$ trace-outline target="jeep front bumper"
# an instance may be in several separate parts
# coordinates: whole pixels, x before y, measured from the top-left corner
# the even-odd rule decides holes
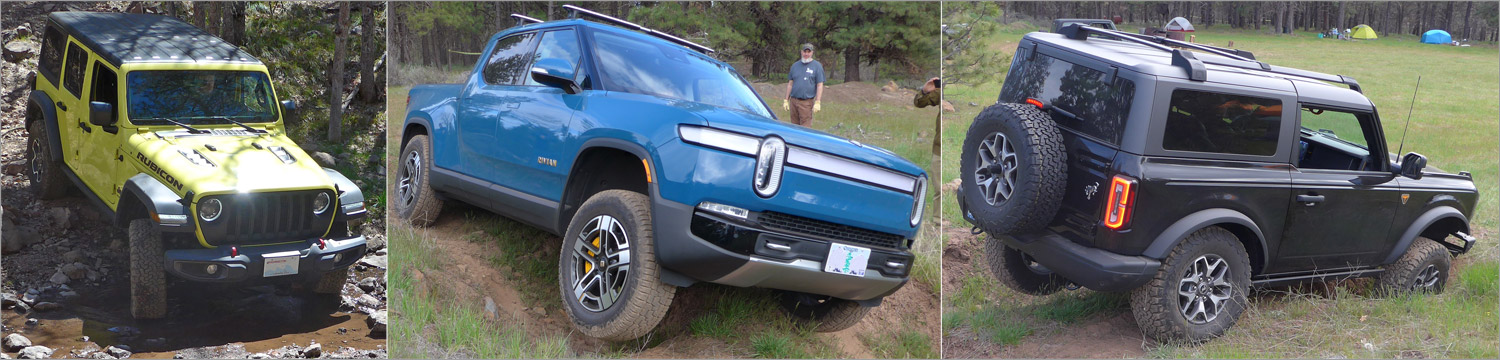
[[[1160,261],[1146,257],[1123,255],[1097,248],[1083,246],[1053,232],[1044,230],[1036,232],[1009,236],[997,236],[1008,246],[1020,250],[1031,257],[1038,263],[1078,285],[1097,291],[1116,292],[1131,290],[1143,284],[1156,274],[1161,265]]]
[[[694,280],[741,287],[759,287],[808,293],[858,301],[878,299],[893,293],[907,282],[914,257],[909,251],[878,247],[872,247],[866,270],[862,277],[825,272],[823,266],[830,248],[829,241],[799,234],[774,230],[754,224],[696,210],[694,206],[657,198],[653,205],[657,257],[664,268]],[[715,223],[733,225],[736,241],[714,243],[693,233],[695,224],[699,227]],[[869,247],[861,244],[849,243],[856,246]]]
[[[346,268],[358,261],[366,252],[366,238],[361,235],[340,239],[323,239],[321,247],[317,238],[294,243],[260,246],[222,246],[211,249],[189,249],[167,250],[165,256],[165,270],[178,278],[199,282],[274,282],[312,280],[327,272]],[[267,258],[290,257],[296,256],[297,273],[266,277],[264,272]],[[211,264],[216,266],[216,271],[210,274],[207,270]]]

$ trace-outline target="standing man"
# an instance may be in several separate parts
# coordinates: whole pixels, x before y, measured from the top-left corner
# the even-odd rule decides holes
[[[791,65],[789,73],[789,81],[787,85],[787,95],[783,103],[783,109],[789,111],[789,115],[793,123],[804,126],[810,126],[812,122],[814,113],[821,110],[820,100],[822,95],[825,76],[822,64],[813,59],[814,48],[812,44],[806,43],[801,46],[801,59]]]

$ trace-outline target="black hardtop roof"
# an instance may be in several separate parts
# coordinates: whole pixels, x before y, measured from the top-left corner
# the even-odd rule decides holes
[[[54,12],[49,14],[50,20],[65,32],[92,49],[107,61],[117,66],[126,63],[159,62],[223,62],[261,64],[259,60],[232,44],[177,18],[162,15],[90,12]]]
[[[1189,49],[1196,58],[1202,61],[1208,82],[1212,82],[1294,92],[1305,102],[1362,110],[1374,108],[1369,101],[1360,91],[1330,84],[1333,81],[1358,87],[1352,78],[1266,64],[1261,68],[1259,63],[1221,56],[1207,51],[1198,51]],[[1187,79],[1191,76],[1180,64],[1174,63],[1173,53],[1129,41],[1108,38],[1090,37],[1085,40],[1076,40],[1065,35],[1054,33],[1034,32],[1026,35],[1027,39],[1093,58],[1118,67],[1150,75]]]

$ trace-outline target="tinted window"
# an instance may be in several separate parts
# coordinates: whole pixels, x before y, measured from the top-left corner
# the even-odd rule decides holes
[[[1173,90],[1162,146],[1168,150],[1265,156],[1274,155],[1277,149],[1282,113],[1282,102],[1276,99],[1224,94],[1179,89]]]
[[[130,71],[127,76],[128,115],[133,122],[157,123],[150,120],[160,117],[190,124],[208,124],[229,123],[219,118],[228,118],[241,122],[267,122],[276,120],[276,105],[267,76],[264,72],[248,71]]]
[[[529,46],[534,33],[523,34],[510,36],[499,40],[486,63],[482,73],[486,83],[497,85],[509,85],[520,84],[530,62],[531,47]]]
[[[593,31],[597,66],[604,89],[664,97],[701,103],[714,106],[749,112],[768,118],[773,117],[752,88],[729,66],[713,61],[701,54],[683,48],[655,42],[639,40],[605,31]]]
[[[42,45],[41,54],[38,65],[42,75],[52,82],[54,86],[57,85],[57,78],[61,68],[61,63],[63,59],[63,50],[66,44],[66,37],[54,26],[49,25],[46,29]]]
[[[566,62],[570,68],[576,69],[581,55],[576,34],[573,30],[563,30],[543,33],[534,56],[538,62],[543,59],[560,59]],[[526,85],[541,85],[529,76],[524,76]]]
[[[85,66],[88,55],[76,44],[69,44],[66,59],[66,64],[64,69],[63,86],[75,96],[81,97],[81,89],[84,78]]]
[[[1034,98],[1049,106],[1072,113],[1076,118],[1054,116],[1054,120],[1061,125],[1118,146],[1135,91],[1133,81],[1117,77],[1106,83],[1106,73],[1037,53],[1030,61],[1015,60],[1003,86],[999,101],[1005,103],[1024,103],[1027,98]]]
[[[89,101],[95,101],[107,103],[118,109],[118,90],[116,73],[103,65],[103,63],[96,61],[93,67],[93,79]],[[117,112],[111,112],[111,122],[115,120]]]

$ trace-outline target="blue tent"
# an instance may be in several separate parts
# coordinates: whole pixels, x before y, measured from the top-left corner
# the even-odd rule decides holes
[[[1421,41],[1422,43],[1433,44],[1450,44],[1452,41],[1451,35],[1447,31],[1433,29],[1422,34]]]

